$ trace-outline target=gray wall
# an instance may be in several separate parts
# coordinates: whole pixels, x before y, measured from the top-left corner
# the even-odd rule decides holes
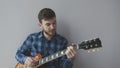
[[[40,31],[40,29],[38,26],[38,22],[37,15],[40,9],[44,8],[45,7],[49,7],[56,11],[57,16],[58,28],[58,32],[62,35],[66,37],[70,42],[74,42],[78,43],[81,41],[89,39],[96,37],[100,37],[102,41],[103,47],[99,52],[91,53],[87,53],[86,51],[82,50],[78,50],[74,63],[74,68],[120,68],[120,29],[120,0],[0,0],[0,68],[14,68],[17,62],[15,59],[15,55],[16,51],[21,45],[26,38],[28,34]]]

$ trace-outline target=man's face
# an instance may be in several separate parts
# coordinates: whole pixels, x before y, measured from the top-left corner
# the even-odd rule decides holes
[[[54,17],[52,18],[47,20],[43,19],[42,18],[42,23],[41,21],[40,25],[43,30],[43,32],[49,36],[51,36],[55,35],[56,29],[56,17]]]

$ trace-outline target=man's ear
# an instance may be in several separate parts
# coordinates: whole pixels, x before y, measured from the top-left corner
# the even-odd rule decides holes
[[[39,22],[38,25],[41,29],[42,27],[42,23]]]

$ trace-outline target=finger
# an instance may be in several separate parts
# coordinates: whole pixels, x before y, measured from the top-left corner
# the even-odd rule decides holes
[[[70,58],[70,54],[68,50],[68,48],[65,53],[67,56],[67,58]]]
[[[72,58],[74,55],[71,51],[70,47],[67,47],[67,49],[66,53],[68,58]]]
[[[67,48],[69,49],[68,50],[73,57],[75,53],[76,55],[76,53],[73,47],[71,46]]]
[[[72,47],[68,47],[68,51],[70,56],[71,56],[75,55],[73,53],[73,48]]]
[[[74,57],[76,53],[76,52],[73,47],[68,47],[68,52],[70,56],[70,57]]]
[[[32,63],[33,61],[31,57],[30,59],[29,57],[28,62]]]
[[[75,43],[71,43],[71,45],[73,48],[76,44]]]
[[[73,48],[75,47],[70,46],[69,48],[71,52],[75,55],[76,53],[75,49]]]
[[[31,57],[27,57],[26,62],[27,65],[30,66],[31,66],[31,65],[33,61]]]
[[[73,52],[69,52],[69,54],[70,58],[74,57],[74,53]]]

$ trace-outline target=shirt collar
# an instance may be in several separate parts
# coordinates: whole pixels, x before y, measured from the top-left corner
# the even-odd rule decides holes
[[[43,31],[40,31],[39,34],[38,38],[45,38],[44,33],[43,35]],[[57,33],[55,33],[55,35],[50,39],[54,39],[57,35]]]

